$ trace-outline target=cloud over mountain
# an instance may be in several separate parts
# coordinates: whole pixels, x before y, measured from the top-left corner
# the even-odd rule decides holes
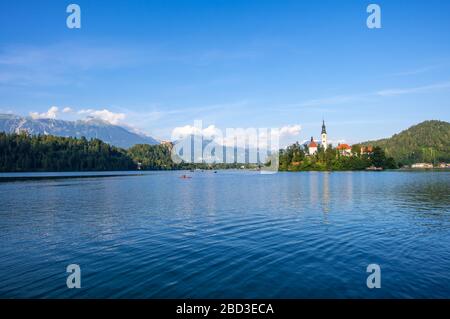
[[[56,106],[45,113],[36,113],[34,117],[25,117],[9,114],[0,114],[0,130],[9,133],[17,133],[25,131],[32,135],[45,134],[66,137],[85,137],[89,139],[93,138],[97,138],[107,143],[120,147],[127,148],[137,144],[159,144],[157,140],[151,137],[133,132],[122,126],[112,124],[98,117],[93,117],[81,120],[71,121],[56,119],[58,109]]]

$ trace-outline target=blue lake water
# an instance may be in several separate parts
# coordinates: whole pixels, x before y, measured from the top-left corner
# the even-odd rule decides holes
[[[46,179],[11,180],[16,174],[2,175],[11,177],[0,181],[0,298],[9,298],[253,298],[450,298],[450,172],[388,172],[282,173],[266,175],[245,171],[191,172],[192,179],[180,179],[181,172],[150,172],[139,175],[76,177],[61,178],[61,173]],[[69,263],[81,266],[81,289],[67,289],[66,284],[66,267]],[[366,266],[373,263],[381,266],[381,289],[368,289]]]

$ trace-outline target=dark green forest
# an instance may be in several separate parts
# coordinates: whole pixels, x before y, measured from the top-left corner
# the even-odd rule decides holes
[[[394,135],[390,138],[373,141],[364,142],[363,145],[372,145],[381,147],[385,151],[387,156],[392,157],[401,165],[409,165],[414,163],[425,162],[429,163],[450,162],[450,123],[443,121],[432,120],[423,122],[407,129],[398,134]]]
[[[46,171],[102,171],[127,170],[136,168],[135,164],[125,151],[105,143],[97,139],[88,140],[84,138],[79,139],[44,135],[30,136],[25,133],[17,134],[12,134],[0,133],[0,171],[5,172]]]
[[[179,169],[179,165],[178,165],[171,160],[171,153],[169,148],[165,145],[160,144],[158,145],[138,144],[128,149],[127,154],[136,164],[140,163],[140,167],[145,170],[162,170]]]

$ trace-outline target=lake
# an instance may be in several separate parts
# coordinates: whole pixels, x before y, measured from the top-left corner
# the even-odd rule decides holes
[[[348,298],[450,298],[450,172],[312,172],[263,175],[249,171],[193,172],[130,172],[117,176],[113,173],[102,173],[97,176],[70,174],[0,174],[0,298]],[[77,263],[81,268],[81,289],[68,289],[66,285],[66,266]],[[369,289],[366,284],[368,265],[373,263],[381,266],[381,289]],[[180,179],[181,174],[191,175],[192,179]]]

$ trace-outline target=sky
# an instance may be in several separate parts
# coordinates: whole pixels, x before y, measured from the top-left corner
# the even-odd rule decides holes
[[[0,112],[44,118],[75,120],[91,116],[134,129],[160,139],[169,139],[174,129],[188,129],[199,119],[205,127],[217,129],[274,127],[282,129],[289,141],[304,141],[313,136],[318,140],[323,118],[326,122],[329,140],[334,143],[343,142],[352,143],[390,136],[424,120],[450,120],[450,1],[372,1],[381,7],[381,29],[369,29],[366,24],[369,1],[201,0],[184,1],[170,0],[114,1],[50,0],[30,1],[0,1]],[[72,2],[81,7],[81,29],[68,29],[66,8]]]

